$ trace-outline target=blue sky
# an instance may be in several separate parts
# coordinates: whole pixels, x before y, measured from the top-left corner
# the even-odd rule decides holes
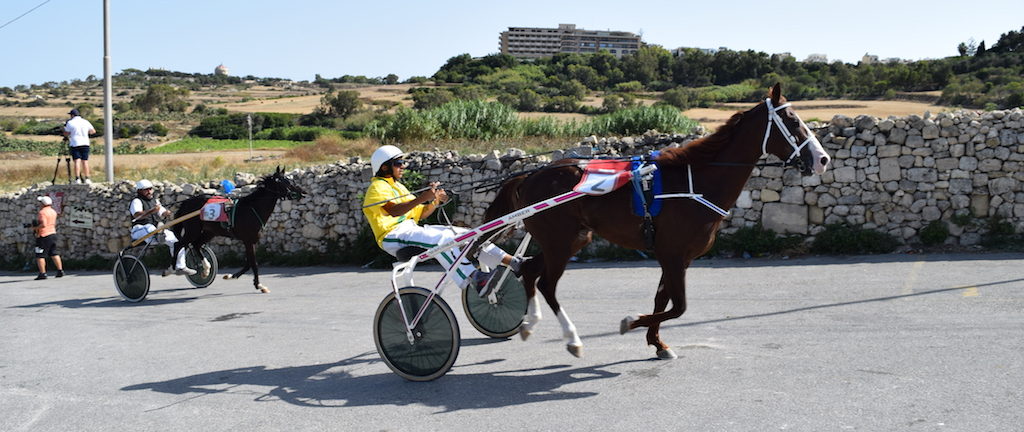
[[[498,51],[499,33],[511,26],[555,27],[560,23],[572,23],[583,29],[609,29],[642,33],[645,42],[671,48],[682,46],[791,53],[800,60],[812,53],[824,53],[830,58],[856,63],[864,53],[909,59],[936,58],[955,55],[957,44],[972,38],[991,46],[1001,34],[1024,26],[1024,4],[1019,0],[999,0],[974,3],[882,1],[837,2],[792,0],[788,1],[550,1],[375,1],[151,0],[111,0],[112,70],[162,68],[176,71],[209,73],[221,62],[230,68],[231,74],[311,80],[318,73],[327,78],[348,75],[383,76],[393,72],[402,78],[433,74],[448,58],[465,52],[477,57]],[[52,0],[0,30],[4,61],[0,67],[0,87],[103,76],[102,1]],[[42,0],[1,0],[0,26],[46,1]]]

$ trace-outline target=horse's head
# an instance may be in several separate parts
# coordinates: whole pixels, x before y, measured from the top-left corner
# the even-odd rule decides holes
[[[275,196],[282,199],[297,199],[304,196],[308,193],[300,187],[294,184],[284,173],[282,169],[278,166],[275,172],[264,177],[258,182],[258,186],[264,189]]]
[[[790,165],[797,167],[805,176],[812,173],[821,174],[825,172],[830,161],[829,157],[816,137],[794,111],[792,107],[781,94],[781,85],[777,83],[769,91],[769,96],[765,101],[763,105],[767,113],[766,129],[762,146],[762,153],[772,153]]]

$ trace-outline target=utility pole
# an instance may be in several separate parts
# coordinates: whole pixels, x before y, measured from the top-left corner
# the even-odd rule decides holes
[[[112,96],[112,85],[110,65],[110,52],[109,31],[110,27],[109,18],[109,0],[103,0],[104,50],[103,60],[104,74],[104,140],[106,176],[108,182],[113,183],[114,179],[113,152],[113,137]]]
[[[248,130],[250,156],[250,160],[253,160],[253,148],[252,133],[253,123],[252,114],[248,112],[246,119]]]

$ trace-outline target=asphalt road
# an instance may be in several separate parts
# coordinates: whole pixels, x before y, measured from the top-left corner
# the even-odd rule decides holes
[[[1024,419],[1024,254],[975,254],[699,261],[688,273],[688,313],[664,326],[661,334],[680,356],[674,361],[656,361],[641,331],[618,335],[619,320],[628,314],[650,312],[659,273],[656,262],[572,264],[562,281],[559,297],[580,331],[585,346],[583,359],[566,353],[556,318],[545,305],[544,318],[531,340],[493,340],[477,333],[464,317],[458,291],[449,288],[444,296],[459,318],[463,339],[459,358],[447,376],[427,383],[408,382],[392,373],[377,355],[372,338],[372,315],[387,291],[388,272],[355,268],[266,268],[262,280],[273,292],[256,295],[248,275],[237,281],[218,280],[206,289],[189,289],[181,277],[154,277],[150,297],[139,305],[122,302],[113,289],[111,274],[94,272],[37,282],[28,274],[0,274],[0,431],[229,430],[538,430],[839,431],[996,431],[1021,430]],[[432,267],[417,275],[422,282],[440,274]]]

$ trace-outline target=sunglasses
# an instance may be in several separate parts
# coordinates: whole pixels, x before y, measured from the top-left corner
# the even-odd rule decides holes
[[[395,167],[403,167],[407,164],[402,160],[393,160],[388,163],[390,166]]]

